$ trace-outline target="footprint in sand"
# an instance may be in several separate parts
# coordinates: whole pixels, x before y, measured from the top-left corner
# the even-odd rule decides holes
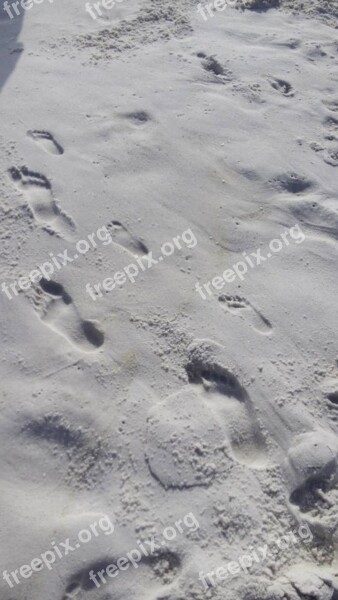
[[[80,316],[70,296],[64,289],[62,285],[55,282],[42,279],[40,282],[40,288],[37,288],[33,301],[42,321],[57,333],[61,335],[77,348],[84,352],[90,352],[94,351],[104,343],[104,335],[96,326],[92,321],[83,320]]]
[[[323,100],[323,104],[331,111],[334,112],[338,112],[338,99],[337,97],[333,98],[331,96],[331,98]]]
[[[289,172],[279,176],[274,179],[272,183],[278,188],[283,191],[293,194],[299,194],[307,190],[311,189],[314,185],[312,181],[303,176],[293,172]]]
[[[152,120],[152,119],[148,112],[147,112],[143,110],[138,110],[140,111],[136,111],[122,114],[124,115],[122,116],[126,118],[131,122],[136,125],[142,125]]]
[[[26,414],[22,421],[21,434],[21,443],[28,449],[38,448],[43,449],[43,461],[49,462],[48,475],[72,489],[96,489],[106,475],[117,466],[117,452],[108,439],[103,439],[101,432],[79,420],[69,407],[63,415],[57,407],[54,411],[42,414]],[[41,463],[37,462],[35,468],[41,472]]]
[[[253,468],[266,468],[269,463],[265,439],[257,419],[255,407],[247,392],[240,382],[233,369],[230,370],[222,365],[222,347],[218,344],[208,340],[197,340],[188,349],[188,361],[186,365],[186,369],[190,383],[198,387],[204,401],[208,407],[217,413],[219,422],[224,422],[229,437],[234,458],[239,462]]]
[[[289,507],[299,521],[306,521],[320,533],[330,537],[336,531],[338,524],[338,512],[337,508],[338,494],[338,438],[332,431],[321,429],[317,429],[297,436],[290,447],[284,463],[284,471],[288,489],[290,494],[289,499]]]
[[[138,580],[138,571],[133,569],[134,576],[130,573],[131,584],[135,593],[135,597],[141,595],[141,590],[146,586],[149,591],[155,586],[156,593],[160,592],[162,586],[167,586],[172,583],[179,575],[182,568],[182,560],[178,553],[166,549],[162,547],[154,551],[152,555],[142,556],[138,561],[138,566],[142,572],[142,579]],[[107,573],[106,568],[116,563],[121,550],[115,556],[111,555],[95,562],[90,562],[83,568],[74,573],[70,578],[65,590],[62,600],[83,599],[86,592],[90,593],[97,589],[96,580],[99,585],[104,585],[107,593],[104,597],[108,599],[112,597],[110,593],[110,586],[117,586],[111,576]],[[100,571],[102,575],[103,582],[98,574]],[[95,573],[94,577],[90,578],[90,573]],[[167,593],[163,597],[161,593],[161,597],[169,598]],[[98,597],[94,594],[93,598]]]
[[[128,230],[128,229],[119,222],[114,220],[107,225],[107,228],[111,235],[115,243],[121,246],[135,256],[148,254],[148,249],[144,243],[139,239],[133,236]]]
[[[222,295],[217,299],[227,311],[235,315],[248,318],[251,322],[254,329],[258,332],[266,335],[272,333],[272,326],[266,317],[265,317],[246,300],[246,299],[239,296]]]
[[[202,66],[204,70],[216,76],[218,79],[214,78],[214,81],[223,82],[227,82],[232,80],[232,72],[229,70],[224,68],[218,60],[213,56],[208,56],[203,52],[198,52],[197,57],[201,59]]]
[[[56,141],[52,134],[47,131],[41,130],[28,130],[27,135],[35,141],[48,153],[56,155],[63,155],[64,151],[63,147]]]
[[[287,97],[290,97],[294,96],[294,92],[292,87],[290,83],[284,80],[277,78],[271,78],[270,80],[270,84],[272,88],[279,92],[281,94]]]
[[[338,120],[335,116],[330,115],[325,117],[323,124],[324,128],[323,135],[324,142],[313,141],[310,144],[311,149],[318,153],[322,153],[323,161],[333,167],[338,167]],[[332,100],[326,107],[332,112],[338,110],[338,100]]]
[[[179,392],[151,408],[148,414],[146,460],[151,474],[164,488],[189,488],[199,486],[209,486],[214,481],[226,476],[231,471],[234,461],[249,468],[266,469],[270,463],[266,442],[257,418],[255,408],[247,392],[241,385],[236,375],[221,364],[222,347],[207,340],[199,340],[189,347],[186,369],[190,383]]]
[[[334,575],[330,573],[332,567],[322,566],[313,563],[302,561],[286,570],[275,579],[273,583],[267,585],[266,582],[262,583],[265,592],[263,596],[265,600],[283,600],[287,598],[289,600],[304,600],[305,598],[315,600],[331,600],[337,596],[337,582]]]
[[[75,229],[74,222],[58,206],[53,196],[51,184],[47,177],[37,172],[30,171],[26,166],[19,168],[15,167],[9,168],[9,174],[11,179],[15,185],[23,194],[34,215],[35,219],[40,223],[50,227],[59,234],[65,235]]]

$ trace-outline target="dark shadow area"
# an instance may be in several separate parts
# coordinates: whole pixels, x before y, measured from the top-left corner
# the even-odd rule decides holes
[[[23,45],[18,40],[20,32],[22,28],[25,12],[20,3],[17,4],[17,11],[20,13],[17,15],[12,5],[13,0],[0,0],[0,92],[9,77],[14,70],[23,50]]]

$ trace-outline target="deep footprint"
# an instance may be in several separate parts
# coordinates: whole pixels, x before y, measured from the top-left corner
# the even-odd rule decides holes
[[[27,135],[35,141],[47,152],[51,154],[58,155],[63,155],[64,151],[63,147],[56,141],[52,134],[47,131],[41,130],[28,130]]]
[[[59,334],[66,338],[69,342],[82,351],[89,352],[93,351],[102,346],[104,342],[104,335],[96,326],[92,321],[83,320],[80,316],[70,296],[64,289],[62,285],[55,282],[42,279],[40,282],[40,287],[48,296],[46,297],[43,309],[41,311],[41,300],[40,302],[41,320]]]
[[[313,183],[304,177],[295,173],[287,173],[278,177],[274,180],[277,185],[282,190],[294,194],[298,194],[307,190],[313,187]]]
[[[197,56],[202,59],[201,62],[204,70],[215,75],[214,81],[222,82],[223,83],[228,82],[232,80],[232,72],[229,70],[224,68],[220,62],[213,56],[207,56],[203,53],[198,53]]]
[[[26,200],[32,211],[35,218],[39,223],[52,226],[54,230],[60,233],[65,233],[70,230],[74,230],[74,223],[69,217],[62,212],[55,201],[53,196],[51,183],[44,175],[30,170],[24,166],[20,168],[13,167],[9,169],[9,174],[11,179],[17,188],[23,193]]]
[[[144,124],[151,120],[151,119],[150,115],[145,111],[141,110],[140,111],[136,111],[129,113],[125,113],[123,116],[131,121],[137,125]]]
[[[299,511],[297,517],[321,527],[322,531],[331,532],[336,529],[338,522],[337,506],[338,494],[338,439],[331,431],[319,429],[298,436],[289,450],[285,464],[286,468],[286,475],[290,492],[290,507]]]
[[[255,408],[247,392],[241,385],[236,376],[220,363],[220,356],[222,348],[218,345],[207,340],[201,340],[192,344],[188,350],[188,361],[186,365],[186,369],[190,383],[200,386],[203,399],[213,412],[219,415],[219,422],[223,423],[230,439],[232,452],[237,461],[253,468],[267,468],[269,461],[265,439],[257,420]]]
[[[252,323],[253,328],[258,332],[264,335],[270,334],[272,331],[272,326],[268,319],[265,317],[244,298],[238,296],[220,295],[218,299],[225,309],[231,313],[240,316],[247,317]]]
[[[115,221],[115,220],[107,225],[107,229],[108,229],[113,239],[113,241],[123,247],[135,256],[148,254],[148,249],[144,243],[140,240],[132,235],[125,226],[123,226],[119,221]]]

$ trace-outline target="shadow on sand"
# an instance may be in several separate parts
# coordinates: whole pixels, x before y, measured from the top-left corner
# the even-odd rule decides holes
[[[13,18],[11,18],[4,9],[7,0],[0,0],[0,92],[10,75],[14,70],[23,50],[23,45],[17,41],[22,27],[25,14],[25,10],[19,5],[20,15]],[[9,7],[14,0],[8,0]],[[11,9],[13,16],[16,12],[12,9]]]

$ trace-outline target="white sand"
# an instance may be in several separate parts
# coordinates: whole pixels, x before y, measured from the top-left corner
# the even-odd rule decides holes
[[[12,284],[66,249],[72,257],[76,243],[105,226],[113,243],[101,244],[56,272],[51,282],[36,283],[10,300],[1,290],[1,468],[0,521],[2,570],[13,571],[51,549],[51,541],[75,540],[78,532],[106,514],[115,522],[113,535],[101,535],[46,568],[10,587],[1,577],[1,600],[128,600],[173,600],[215,598],[225,600],[336,600],[338,592],[337,534],[338,518],[338,381],[336,339],[337,313],[338,185],[338,133],[337,2],[323,2],[325,21],[318,5],[286,2],[281,10],[260,11],[227,9],[204,22],[192,2],[125,0],[94,22],[79,2],[46,0],[12,21],[0,13],[1,207],[1,283]],[[192,511],[200,526],[180,534],[160,552],[96,589],[87,574],[122,557],[140,540],[160,532]],[[190,229],[198,244],[183,247],[135,278],[93,300],[85,288],[112,276],[151,251],[158,259],[161,246]],[[194,285],[208,282],[259,249],[265,254],[269,243],[296,225],[306,237],[300,244],[294,240],[260,264],[203,300]],[[206,591],[197,574],[209,572],[265,545],[269,548],[267,559]],[[311,528],[311,536],[273,552],[277,541],[303,523]]]

